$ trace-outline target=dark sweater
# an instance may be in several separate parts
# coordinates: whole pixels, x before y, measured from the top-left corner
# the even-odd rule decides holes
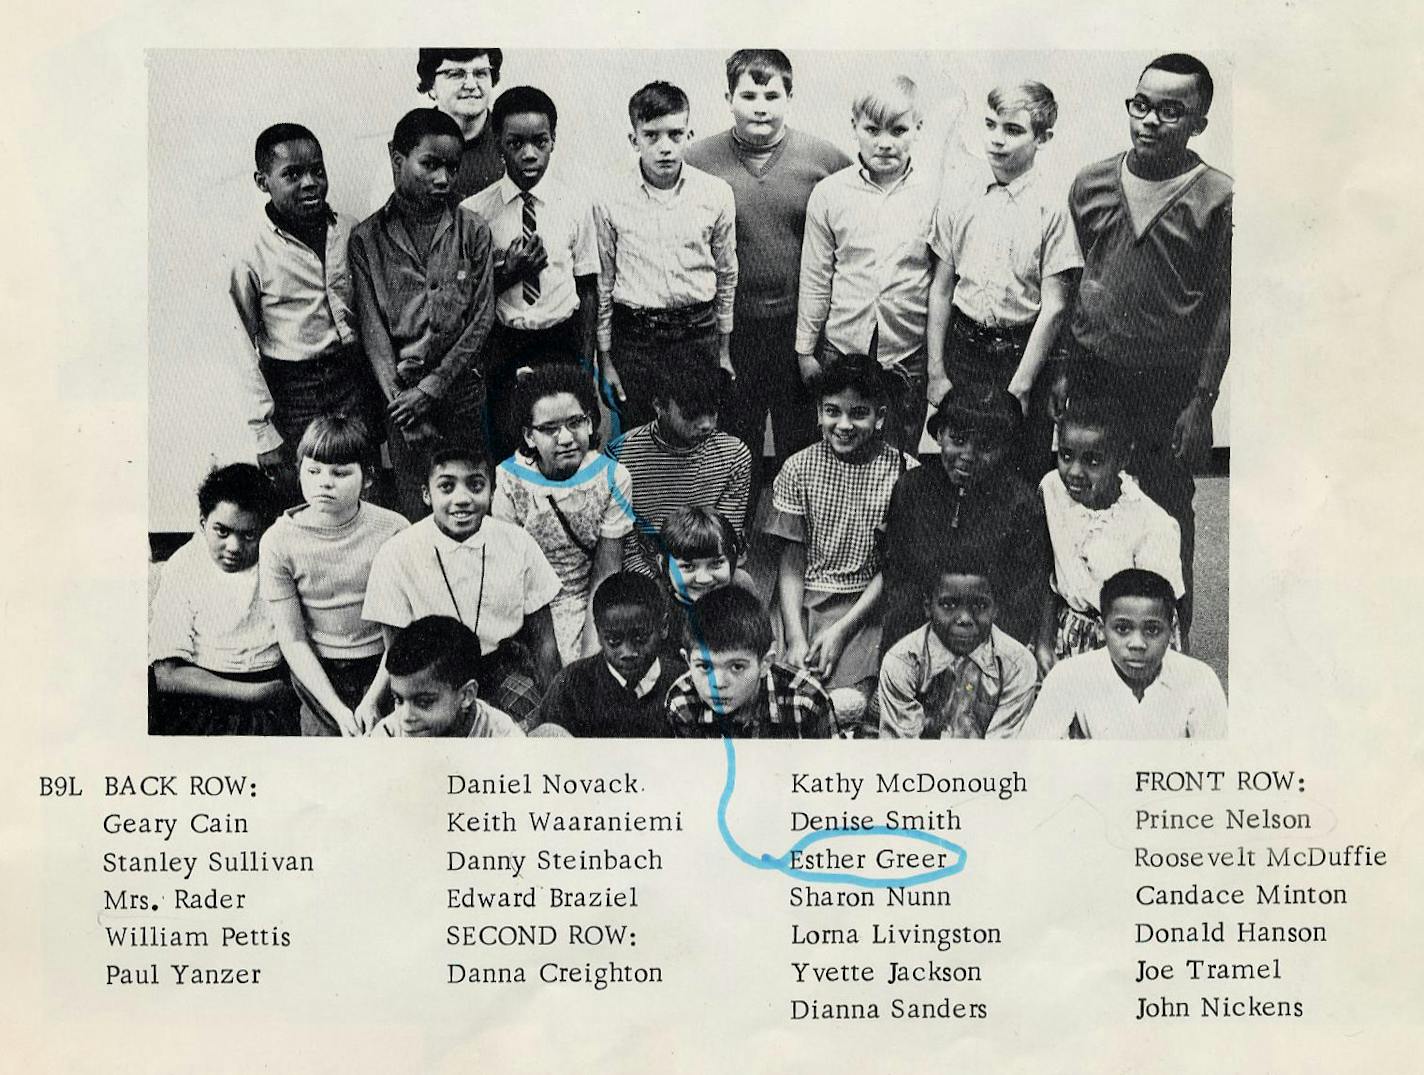
[[[736,318],[760,319],[794,315],[799,288],[800,260],[807,202],[813,187],[822,179],[850,164],[849,156],[819,137],[789,128],[758,176],[745,164],[729,129],[697,142],[686,151],[686,162],[727,182],[733,188],[736,210],[738,277],[735,305]]]
[[[995,625],[1025,645],[1032,645],[1037,629],[1050,566],[1049,538],[1041,496],[1005,466],[960,498],[941,464],[935,462],[909,471],[896,483],[887,513],[883,569],[885,587],[881,655],[906,634],[924,623],[923,593],[931,574],[948,559],[951,564],[956,556],[989,563],[996,607]]]
[[[1121,182],[1122,153],[1081,170],[1071,187],[1069,206],[1085,262],[1071,326],[1077,344],[1114,366],[1140,369],[1154,367],[1198,368],[1206,348],[1230,346],[1224,330],[1229,320],[1232,225],[1232,179],[1209,166],[1160,212],[1140,239],[1136,236]]]
[[[638,738],[660,738],[673,735],[665,709],[665,699],[669,688],[686,669],[682,663],[663,658],[659,677],[653,689],[640,699],[615,679],[601,654],[594,654],[566,665],[553,682],[540,707],[540,722],[558,724],[575,737]]]

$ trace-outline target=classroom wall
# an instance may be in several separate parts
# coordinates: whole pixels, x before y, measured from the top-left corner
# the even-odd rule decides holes
[[[331,204],[360,218],[374,209],[391,190],[385,144],[397,119],[408,109],[430,103],[415,91],[414,50],[159,50],[149,53],[150,340],[150,530],[185,530],[195,523],[194,489],[209,466],[253,457],[252,441],[236,398],[233,372],[247,344],[226,296],[228,260],[258,220],[264,198],[252,183],[252,144],[259,130],[279,120],[304,123],[321,138],[331,179]],[[1078,167],[1128,147],[1128,122],[1123,105],[1149,55],[1087,52],[800,52],[788,49],[796,70],[790,123],[831,140],[853,153],[848,104],[865,82],[886,74],[906,73],[918,83],[926,122],[915,153],[916,165],[938,173],[963,164],[977,146],[984,94],[997,82],[1031,76],[1051,86],[1061,106],[1056,135],[1038,163],[1064,184]],[[579,50],[507,52],[501,85],[534,84],[549,92],[561,111],[551,174],[594,195],[605,178],[635,165],[627,139],[626,100],[643,83],[659,77],[682,85],[692,100],[692,128],[702,136],[728,126],[723,63],[731,48],[693,51]],[[1202,54],[1218,85],[1209,128],[1193,143],[1204,159],[1232,172],[1231,67],[1225,55]],[[1218,444],[1228,443],[1229,383],[1216,411]]]

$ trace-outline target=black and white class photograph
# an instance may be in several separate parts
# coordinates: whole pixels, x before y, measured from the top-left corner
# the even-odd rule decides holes
[[[448,48],[148,50],[148,734],[166,736],[1111,739],[1223,738],[1227,733],[1233,137],[1232,56],[1164,38],[1155,50],[900,52],[721,47],[681,50]]]

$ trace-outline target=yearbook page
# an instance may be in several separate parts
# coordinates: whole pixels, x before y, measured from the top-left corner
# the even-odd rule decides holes
[[[8,368],[1,631],[11,717],[0,831],[3,1051],[16,1072],[325,1072],[1406,1072],[1418,1068],[1421,763],[1407,645],[1419,596],[1412,446],[1420,429],[1414,124],[1418,29],[1400,5],[934,4],[471,6],[83,5],[61,1],[14,18],[8,54]]]

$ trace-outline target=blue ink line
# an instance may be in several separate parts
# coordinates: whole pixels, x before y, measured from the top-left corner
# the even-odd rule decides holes
[[[913,886],[931,883],[962,872],[967,862],[967,851],[957,844],[922,830],[876,826],[859,830],[829,829],[807,834],[781,856],[748,852],[732,834],[726,818],[736,783],[736,751],[708,648],[696,620],[695,606],[688,602],[692,630],[707,666],[707,677],[726,755],[726,778],[717,808],[717,827],[726,847],[742,862],[760,870],[773,870],[802,882],[850,885],[869,889]],[[821,872],[791,866],[794,855],[821,841],[844,838],[861,838],[870,836],[887,836],[924,842],[957,855],[956,861],[946,867],[898,878],[867,876],[859,873]],[[603,379],[596,363],[583,358],[580,363],[593,377],[599,393],[610,411],[610,451],[566,479],[552,479],[513,460],[506,461],[512,472],[531,484],[563,489],[586,480],[601,468],[614,499],[642,533],[656,535],[657,529],[639,517],[614,480],[616,457],[611,454],[611,442],[621,435],[621,417],[610,385]],[[683,577],[663,549],[673,585],[685,600],[688,595]]]

